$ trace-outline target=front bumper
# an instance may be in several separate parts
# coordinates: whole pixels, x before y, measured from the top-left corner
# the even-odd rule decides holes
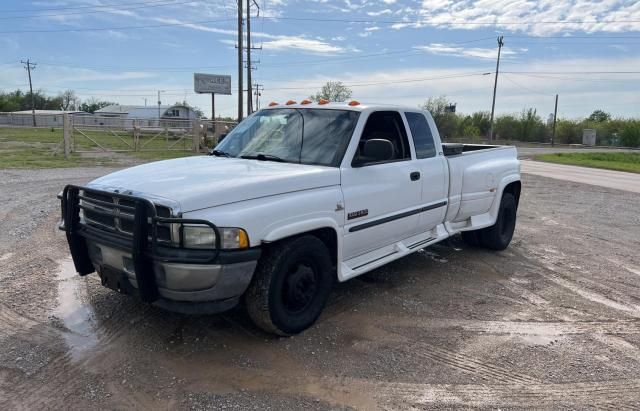
[[[219,246],[214,250],[195,250],[171,247],[156,240],[157,224],[170,223],[207,224],[218,233],[217,227],[209,222],[176,218],[158,217],[153,203],[145,199],[116,193],[107,194],[134,206],[129,207],[133,216],[133,235],[129,236],[84,224],[80,220],[79,212],[83,207],[81,201],[86,193],[101,192],[85,187],[67,186],[62,195],[63,226],[77,273],[84,275],[97,271],[101,278],[102,284],[124,294],[131,295],[169,310],[187,313],[207,313],[223,311],[233,307],[249,285],[260,254],[260,248],[234,251],[219,250]],[[118,211],[104,212],[114,216],[123,217]],[[111,207],[116,210],[118,201]]]

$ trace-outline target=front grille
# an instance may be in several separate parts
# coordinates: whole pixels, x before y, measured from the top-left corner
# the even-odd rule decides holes
[[[80,193],[81,197],[80,203],[82,220],[81,222],[95,228],[130,237],[133,237],[134,225],[134,213],[136,202],[132,200],[122,198],[105,193],[98,193],[91,191],[82,190]],[[171,243],[171,225],[167,225],[157,224],[157,241]],[[157,215],[161,217],[171,217],[171,211],[168,207],[155,205]],[[149,223],[150,234],[153,226]]]

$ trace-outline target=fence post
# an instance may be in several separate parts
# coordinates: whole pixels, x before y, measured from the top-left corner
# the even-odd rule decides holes
[[[71,149],[71,129],[70,118],[68,113],[63,113],[63,136],[64,154],[65,158],[69,158],[69,156]]]
[[[137,119],[133,119],[133,135],[134,151],[139,151],[139,142],[140,128]]]
[[[200,138],[201,132],[200,125],[200,121],[196,119],[196,120],[193,121],[193,151],[197,154],[200,150]]]

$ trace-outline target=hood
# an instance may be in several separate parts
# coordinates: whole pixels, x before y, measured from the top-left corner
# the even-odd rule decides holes
[[[92,181],[88,186],[109,191],[120,190],[151,199],[163,198],[179,204],[181,211],[185,212],[263,197],[340,184],[340,172],[338,168],[331,167],[207,156],[188,157],[145,164],[116,172]]]

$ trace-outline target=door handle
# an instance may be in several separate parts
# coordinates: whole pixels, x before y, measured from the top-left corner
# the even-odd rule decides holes
[[[420,179],[420,172],[415,171],[410,173],[410,177],[411,181],[416,181]]]

